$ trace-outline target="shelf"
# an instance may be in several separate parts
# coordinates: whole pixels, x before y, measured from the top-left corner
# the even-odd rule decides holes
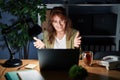
[[[47,6],[47,8],[53,8],[55,6],[65,6],[63,5],[68,6],[120,6],[120,4],[46,4]]]
[[[64,4],[46,4],[47,8],[50,9],[56,6],[64,6]]]
[[[113,36],[111,35],[109,36],[105,35],[107,36],[103,35],[84,35],[81,37],[92,38],[115,38],[117,36]]]
[[[120,6],[120,4],[65,4],[68,6]]]

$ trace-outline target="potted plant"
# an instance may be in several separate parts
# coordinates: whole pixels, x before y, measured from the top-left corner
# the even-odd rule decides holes
[[[69,77],[73,79],[71,80],[85,80],[88,75],[88,73],[86,69],[81,66],[75,65],[74,65],[70,68],[69,73]]]
[[[46,11],[46,5],[44,4],[42,4],[42,0],[1,0],[0,3],[1,12],[8,12],[17,17],[17,20],[14,22],[13,23],[11,26],[5,25],[7,24],[0,23],[1,29],[6,29],[6,27],[9,31],[9,28],[14,27],[12,26],[17,27],[8,34],[7,35],[7,36],[9,40],[10,45],[15,48],[19,49],[23,48],[24,50],[24,58],[28,58],[28,52],[27,52],[28,50],[27,45],[28,47],[28,43],[30,39],[30,37],[28,33],[29,26],[33,24],[29,23],[31,24],[28,23],[31,22],[35,24],[37,24],[38,14],[42,17],[40,19],[42,23],[45,19]],[[1,15],[0,13],[0,17],[2,18]],[[38,7],[39,6],[41,7]]]

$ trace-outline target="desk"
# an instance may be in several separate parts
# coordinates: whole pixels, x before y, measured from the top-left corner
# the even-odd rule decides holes
[[[107,71],[105,68],[97,65],[93,65],[92,67],[85,66],[83,65],[83,61],[80,60],[79,63],[81,65],[85,68],[86,68],[89,73],[89,74],[86,80],[120,80],[120,71],[112,70]],[[49,72],[48,71],[44,72],[41,72],[41,73],[45,79],[46,80],[70,80],[70,78],[68,76],[68,72],[62,71],[53,71]],[[15,71],[20,67],[10,68],[6,68],[1,66],[5,61],[6,60],[0,60],[0,76],[0,80],[5,80],[4,74],[9,71]],[[39,64],[38,60],[21,60],[23,61],[23,65],[22,66],[26,64],[30,64],[29,63],[33,64],[37,64],[38,65],[35,69],[39,71],[40,71],[39,68]],[[20,69],[22,70],[25,68],[23,67]],[[98,61],[93,61],[96,62]]]

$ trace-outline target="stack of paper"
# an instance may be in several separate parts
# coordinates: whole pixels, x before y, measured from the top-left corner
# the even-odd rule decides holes
[[[120,68],[120,61],[115,61],[109,60],[107,61],[101,61],[100,60],[99,65],[104,66],[105,66],[107,70],[116,69]]]

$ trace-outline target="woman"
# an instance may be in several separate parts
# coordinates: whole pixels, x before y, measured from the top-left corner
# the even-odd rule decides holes
[[[34,46],[39,49],[46,48],[62,49],[73,48],[71,49],[78,48],[79,48],[81,43],[81,37],[78,35],[80,34],[79,31],[76,30],[72,28],[70,19],[67,16],[65,12],[66,12],[64,8],[62,7],[55,7],[51,10],[50,14],[49,27],[45,30],[43,32],[43,42],[35,37],[34,36],[35,43],[34,41]]]

